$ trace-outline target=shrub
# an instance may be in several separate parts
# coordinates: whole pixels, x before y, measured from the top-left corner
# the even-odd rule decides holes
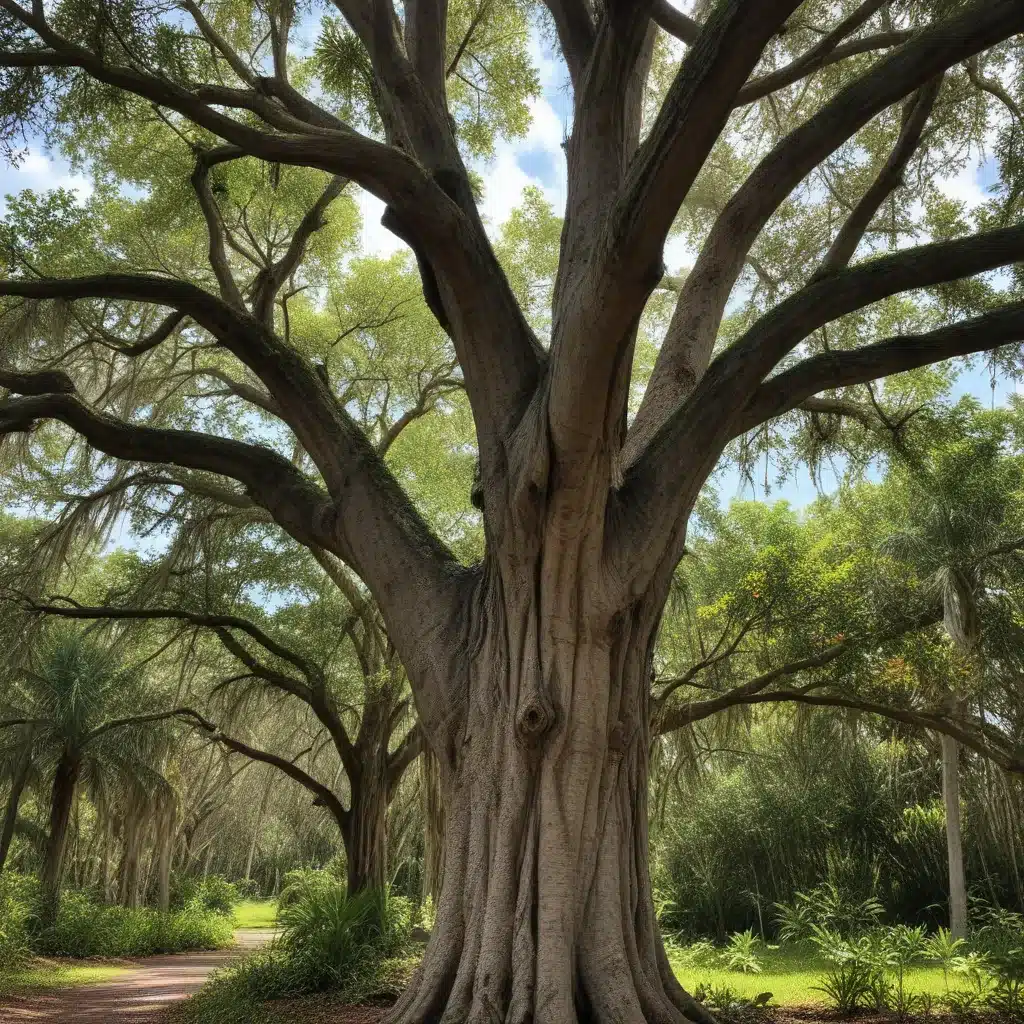
[[[213,875],[202,878],[180,876],[175,879],[172,895],[172,903],[175,908],[182,909],[195,905],[202,909],[229,917],[240,898],[239,890],[235,884],[218,875]]]
[[[874,896],[858,899],[832,882],[825,882],[805,892],[797,892],[792,902],[776,904],[780,941],[797,941],[812,938],[815,926],[845,937],[853,937],[864,933],[877,925],[884,912],[881,902]]]
[[[390,894],[387,890],[368,890],[349,898],[343,881],[329,871],[291,872],[280,898],[278,922],[283,931],[272,944],[218,973],[185,1010],[186,1021],[246,1021],[258,1019],[257,1006],[266,1000],[330,991],[346,1002],[359,1002],[375,996],[397,995],[411,970],[406,956],[412,923],[412,904],[408,899]]]
[[[752,928],[746,931],[734,933],[730,938],[727,946],[721,955],[721,959],[730,969],[752,974],[761,973],[762,966],[756,952],[759,940],[753,933]]]
[[[191,950],[221,948],[231,944],[232,924],[221,915],[193,904],[179,911],[164,913],[146,908],[133,909],[99,905],[91,901],[82,893],[71,891],[63,896],[56,923],[35,935],[34,948],[38,953],[80,958],[142,956]]]
[[[34,879],[8,872],[0,876],[0,971],[9,971],[19,966],[30,954],[30,936],[29,931],[38,888]]]
[[[843,1014],[851,1014],[867,1004],[877,983],[877,970],[873,955],[873,943],[869,937],[862,936],[855,940],[845,939],[836,932],[813,925],[811,939],[823,957],[831,965],[816,988],[826,996],[836,1010]]]

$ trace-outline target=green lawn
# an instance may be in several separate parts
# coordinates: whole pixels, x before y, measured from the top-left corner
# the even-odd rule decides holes
[[[828,968],[827,962],[805,950],[791,947],[787,949],[758,949],[758,955],[764,969],[761,974],[752,974],[688,963],[672,950],[669,957],[681,983],[689,990],[727,987],[739,998],[753,998],[765,992],[772,992],[774,1004],[791,1006],[826,1003],[823,993],[815,990]],[[927,992],[938,998],[946,993],[943,971],[937,967],[917,967],[908,972],[906,985],[909,992]]]
[[[0,973],[0,995],[8,995],[15,992],[25,993],[33,990],[74,987],[106,982],[131,970],[123,965],[99,964],[85,964],[74,962],[44,959],[34,959],[11,973]]]
[[[276,924],[277,905],[275,900],[250,900],[237,903],[234,914],[234,924],[236,928],[271,928]]]

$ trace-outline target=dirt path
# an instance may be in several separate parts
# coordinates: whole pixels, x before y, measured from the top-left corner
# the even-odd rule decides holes
[[[273,934],[272,930],[252,929],[235,931],[236,946],[227,950],[152,957],[137,961],[138,966],[126,969],[123,975],[104,983],[57,990],[35,992],[20,999],[10,999],[0,1007],[0,1024],[19,1024],[23,1022],[93,1024],[151,1022],[168,1006],[195,993],[211,973],[246,951],[257,948],[267,942]]]

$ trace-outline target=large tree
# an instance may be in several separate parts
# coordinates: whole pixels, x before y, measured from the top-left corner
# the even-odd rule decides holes
[[[1005,286],[959,291],[939,286],[1011,265],[1024,257],[1024,228],[1017,223],[1012,161],[1000,164],[1010,198],[977,233],[945,238],[937,219],[909,223],[890,203],[916,158],[943,141],[928,120],[974,93],[1020,116],[1010,74],[1024,12],[1019,0],[898,4],[720,0],[686,16],[662,0],[544,0],[571,81],[573,118],[566,147],[568,195],[547,333],[534,331],[487,237],[467,164],[482,117],[504,118],[499,88],[522,70],[478,33],[528,5],[410,0],[334,0],[347,27],[328,22],[312,65],[289,46],[297,9],[286,3],[32,3],[1,0],[6,125],[41,130],[53,125],[97,151],[123,120],[153,111],[195,150],[192,185],[207,226],[210,273],[200,281],[166,271],[165,253],[122,249],[105,272],[82,274],[95,255],[87,234],[13,263],[0,293],[25,304],[1,375],[0,434],[19,433],[56,419],[111,459],[176,467],[208,487],[233,481],[296,540],[351,566],[376,600],[410,678],[422,730],[440,766],[446,811],[444,887],[436,927],[417,978],[394,1011],[394,1020],[687,1020],[706,1016],[675,982],[657,934],[647,870],[648,693],[655,636],[698,493],[730,441],[828,391],[1024,338],[1024,307]],[[310,360],[288,312],[293,270],[346,180],[367,189],[388,205],[384,222],[416,251],[426,300],[451,340],[475,424],[485,553],[467,567],[434,532],[351,414],[349,399]],[[212,341],[230,383],[290,431],[305,461],[197,421],[194,430],[151,424],[153,405],[130,406],[110,366],[200,333]],[[257,252],[218,214],[219,168],[245,158],[315,170],[328,174],[283,252]],[[770,274],[743,322],[722,319],[761,235],[792,215],[793,195],[815,173],[844,179],[813,243],[790,249],[786,278]],[[638,326],[659,284],[678,292],[642,401],[629,420]],[[686,279],[664,281],[663,246],[686,203],[703,238]],[[892,295],[924,289],[928,317],[877,316]],[[738,146],[735,132],[755,102],[761,116],[752,145]],[[88,348],[106,346],[92,374],[81,367]],[[825,327],[854,320],[837,348]],[[879,243],[893,251],[869,260],[853,259]],[[63,354],[56,352],[69,319],[77,324]],[[482,75],[463,69],[478,44]],[[239,257],[257,269],[239,286]],[[240,364],[258,388],[229,373]],[[142,326],[131,345],[116,335]]]

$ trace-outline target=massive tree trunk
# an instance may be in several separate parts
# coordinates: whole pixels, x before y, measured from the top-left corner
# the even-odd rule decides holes
[[[42,911],[44,922],[55,921],[58,912],[67,838],[76,787],[81,770],[81,759],[77,751],[66,748],[59,759],[52,784],[48,834],[42,869]]]
[[[20,802],[31,771],[32,761],[30,749],[25,755],[12,779],[11,788],[6,808],[2,829],[0,833],[0,873],[4,869],[13,837]]]
[[[516,579],[517,568],[488,564],[468,606],[465,648],[469,701],[464,724],[433,749],[441,767],[445,823],[444,882],[437,919],[420,973],[394,1010],[392,1021],[568,1021],[578,1020],[672,1022],[710,1018],[678,985],[668,964],[656,923],[648,873],[647,793],[649,744],[648,695],[652,647],[660,605],[646,596],[625,612],[606,606],[593,524],[553,516],[555,543],[536,558],[537,578]]]
[[[959,781],[959,745],[951,736],[941,734],[943,800],[945,809],[947,849],[949,873],[949,893],[950,931],[953,938],[966,939],[968,927],[967,918],[967,893],[962,842]]]

